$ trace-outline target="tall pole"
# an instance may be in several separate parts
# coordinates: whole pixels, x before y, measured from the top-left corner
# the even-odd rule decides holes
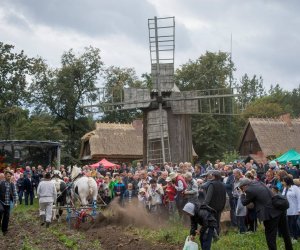
[[[158,91],[158,96],[159,112],[160,130],[161,144],[163,161],[162,163],[166,162],[165,152],[164,137],[164,128],[162,110],[162,94],[161,89],[160,74],[159,55],[158,35],[157,22],[157,18],[155,15],[154,19],[155,25],[155,37],[156,55],[156,80]]]
[[[230,93],[233,94],[232,91],[232,34],[231,32],[230,49],[230,77],[229,81],[230,87]],[[232,141],[233,135],[232,137],[232,132],[230,132],[229,137],[230,135],[229,142],[229,150],[233,149],[232,148]],[[234,112],[233,107],[233,101],[234,100],[230,99],[230,108],[229,112]],[[230,131],[232,131],[232,127],[231,129],[232,123],[232,118],[230,113],[229,118],[229,127]]]

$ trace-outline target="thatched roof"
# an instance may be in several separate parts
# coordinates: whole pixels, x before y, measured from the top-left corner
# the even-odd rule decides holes
[[[258,143],[264,155],[267,156],[276,155],[287,151],[292,148],[300,152],[300,119],[290,119],[289,115],[285,115],[277,119],[268,119],[254,118],[250,118],[246,127],[241,141],[240,146],[241,147],[248,130],[252,128]]]
[[[86,134],[81,138],[82,142],[81,159],[88,159],[87,151],[83,148],[89,146],[90,156],[89,158],[93,159],[110,156],[111,158],[115,157],[132,158],[142,158],[143,152],[143,135],[141,121],[136,121],[131,124],[102,123],[96,123],[96,129]]]

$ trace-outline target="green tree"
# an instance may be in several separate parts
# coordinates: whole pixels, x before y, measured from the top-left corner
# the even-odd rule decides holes
[[[19,120],[16,126],[16,131],[15,133],[17,138],[21,140],[38,140],[47,141],[45,140],[54,141],[62,141],[66,139],[63,130],[65,130],[64,126],[65,126],[63,122],[56,122],[55,117],[54,117],[47,113],[41,113],[39,114],[34,114],[29,117],[27,116]]]
[[[23,121],[28,115],[29,111],[16,106],[12,106],[14,107],[10,107],[4,108],[3,107],[2,112],[0,112],[0,116],[1,134],[1,138],[5,140],[18,139],[19,139],[17,133],[16,135],[17,125],[20,121]]]
[[[239,153],[235,150],[231,151],[228,151],[224,152],[222,157],[222,161],[226,163],[234,162],[236,160],[240,159],[240,157]]]
[[[104,111],[101,121],[108,122],[113,122],[128,123],[133,121],[134,119],[142,116],[141,112],[137,110],[120,110],[121,106],[117,104],[124,101],[124,88],[145,88],[147,83],[139,80],[134,69],[130,68],[123,68],[112,66],[107,68],[104,72],[103,76],[106,92],[105,100],[106,104],[111,105],[112,110],[108,111]]]
[[[266,95],[266,92],[263,86],[263,80],[261,76],[258,79],[256,75],[255,75],[250,79],[248,75],[246,73],[241,79],[239,84],[237,84],[238,89],[239,88],[241,95],[240,100],[245,106],[254,101],[258,98],[262,97]]]
[[[235,69],[233,64],[230,59],[230,55],[227,53],[218,51],[219,53],[207,52],[194,61],[191,60],[187,63],[183,65],[178,69],[176,71],[175,80],[180,90],[200,90],[205,89],[224,88],[229,86],[229,79],[231,74]]]
[[[24,54],[24,51],[18,52],[14,52],[14,46],[0,42],[0,119],[1,137],[4,139],[10,139],[14,138],[14,130],[15,122],[23,116],[25,111],[23,110],[22,106],[28,102],[31,95],[29,91],[27,91],[29,82],[28,78],[29,79],[32,74],[32,68],[33,58],[30,58]]]
[[[238,118],[227,117],[223,117],[212,115],[201,115],[192,115],[192,126],[193,144],[196,152],[202,161],[211,160],[222,157],[223,152],[234,149],[239,136],[238,132],[242,129]],[[175,80],[181,91],[182,90],[199,90],[223,88],[229,88],[231,84],[230,77],[235,69],[228,53],[222,52],[215,53],[207,52],[194,61],[191,60],[176,70]],[[227,100],[228,104],[230,104],[232,100]]]
[[[300,97],[300,86],[299,84],[298,88],[293,89],[290,95],[290,104],[292,107],[294,116],[297,117],[299,117],[300,115],[300,101],[299,103]]]
[[[66,153],[75,159],[78,154],[80,143],[79,139],[84,132],[88,131],[90,127],[83,127],[81,123],[84,119],[85,124],[88,118],[84,118],[83,107],[82,107],[87,99],[95,99],[96,87],[96,82],[99,76],[103,63],[100,56],[100,50],[92,47],[87,47],[82,54],[78,55],[77,56],[73,50],[66,51],[62,56],[61,61],[62,67],[53,70],[48,67],[44,61],[40,59],[36,60],[35,67],[35,77],[31,89],[35,99],[37,108],[41,111],[41,106],[45,110],[49,110],[55,117],[57,121],[64,122],[66,128],[63,131],[66,135],[65,147]]]
[[[143,73],[141,77],[142,77],[143,83],[143,85],[147,87],[147,88],[151,90],[153,85],[152,81],[151,74],[147,73]]]

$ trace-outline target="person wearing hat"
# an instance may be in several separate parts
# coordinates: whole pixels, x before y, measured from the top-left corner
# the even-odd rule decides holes
[[[198,203],[196,203],[189,202],[184,206],[183,210],[190,218],[191,223],[190,236],[190,240],[194,240],[198,226],[198,223],[201,227],[200,232],[200,241],[202,250],[210,250],[211,248],[212,239],[217,227],[217,222],[215,216],[216,211],[208,206],[206,205],[201,205]]]
[[[6,170],[4,174],[6,176],[5,177],[4,181],[0,182],[0,202],[3,207],[3,211],[1,212],[0,213],[0,221],[2,232],[4,236],[7,234],[10,214],[10,203],[12,202],[17,206],[18,197],[15,185],[11,182],[11,178],[13,175],[12,171]]]
[[[139,207],[144,208],[145,210],[147,203],[148,205],[148,199],[146,193],[146,189],[144,188],[140,188],[139,191],[138,195]]]
[[[241,197],[241,201],[244,206],[246,206],[251,203],[253,203],[256,210],[258,219],[263,222],[265,229],[265,236],[269,250],[277,250],[276,240],[278,229],[279,227],[281,230],[282,236],[284,240],[286,250],[291,250],[293,249],[287,223],[286,212],[275,208],[272,204],[272,198],[273,194],[267,186],[261,182],[257,181],[252,181],[246,178],[240,180],[238,187],[242,192]]]
[[[269,164],[269,168],[273,170],[278,170],[279,168],[279,167],[276,161],[274,160],[272,161],[270,161]]]
[[[40,183],[37,189],[37,193],[39,200],[40,213],[41,225],[44,225],[46,221],[46,227],[49,227],[50,223],[51,223],[52,213],[53,202],[55,202],[57,198],[57,193],[55,185],[51,180],[51,175],[49,172],[45,174],[45,178]]]
[[[215,217],[216,215],[217,227],[217,231],[219,235],[220,231],[220,222],[221,214],[225,206],[226,200],[226,190],[225,185],[222,181],[222,179],[220,171],[216,170],[212,170],[208,172],[208,176],[207,177],[209,181],[207,188],[205,199],[203,203],[214,209],[216,212]]]

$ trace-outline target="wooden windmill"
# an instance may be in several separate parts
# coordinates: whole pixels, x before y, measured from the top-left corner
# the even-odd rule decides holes
[[[174,63],[175,41],[175,17],[159,18],[155,17],[152,19],[148,19],[149,39],[149,43],[151,63],[151,74],[153,86],[152,90],[148,89],[128,88],[124,88],[121,102],[101,102],[96,105],[90,105],[87,107],[100,107],[104,111],[120,109],[122,110],[139,109],[143,111],[143,147],[144,163],[151,162],[155,164],[162,164],[165,162],[171,162],[191,161],[193,152],[191,124],[191,114],[210,114],[231,115],[237,113],[238,109],[234,104],[233,98],[240,96],[230,88],[224,89],[217,89],[194,91],[180,91],[174,81]]]

